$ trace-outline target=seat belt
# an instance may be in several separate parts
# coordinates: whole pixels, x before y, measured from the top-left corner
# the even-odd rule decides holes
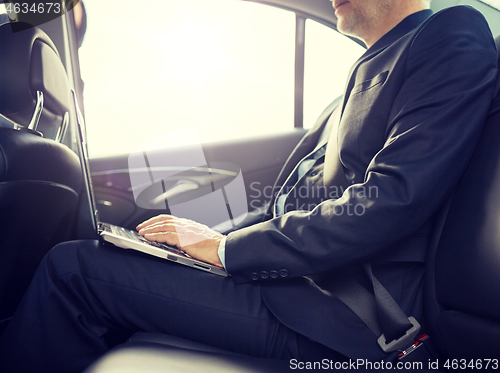
[[[407,316],[384,287],[373,274],[371,264],[367,263],[364,268],[373,286],[373,295],[353,278],[345,277],[331,287],[330,292],[335,295],[363,321],[378,338],[378,343],[382,350],[387,353],[403,349],[405,355],[417,348],[413,344],[420,331],[420,326],[415,318]],[[430,253],[435,252],[435,248],[439,241],[439,237],[442,231],[454,197],[453,193],[443,206],[439,213],[435,226],[435,231],[438,236],[433,237],[433,243],[429,249]],[[387,344],[387,340],[392,341]],[[425,338],[419,339],[421,341]]]
[[[368,327],[377,337],[383,334],[379,320],[378,311],[377,312],[378,307],[374,296],[359,283],[351,277],[343,277],[330,284],[328,290],[333,294],[354,312]]]
[[[366,264],[364,268],[368,275],[373,286],[373,295],[358,282],[350,277],[345,277],[335,283],[329,285],[329,291],[333,294],[357,315],[377,337],[377,342],[383,351],[387,353],[399,350],[405,350],[411,346],[419,334],[421,327],[417,320],[413,316],[408,317],[386,289],[372,273],[371,264]]]
[[[365,269],[372,283],[374,291],[374,296],[377,308],[381,328],[383,333],[379,337],[377,341],[382,350],[387,353],[398,350],[404,350],[414,343],[415,339],[420,331],[421,327],[417,320],[413,316],[407,317],[405,313],[386,289],[373,274],[371,264],[365,264]]]
[[[384,352],[388,353],[398,350],[404,350],[412,345],[420,330],[420,325],[414,317],[407,317],[403,311],[384,287],[373,274],[371,264],[365,264],[365,270],[373,286],[373,295],[354,279],[348,278],[335,285],[332,292],[366,324],[378,338],[378,343]],[[339,157],[338,142],[338,129],[341,118],[340,108],[337,107],[332,114],[335,119],[331,131],[325,155],[324,174],[324,186],[334,186],[348,188],[348,183]]]

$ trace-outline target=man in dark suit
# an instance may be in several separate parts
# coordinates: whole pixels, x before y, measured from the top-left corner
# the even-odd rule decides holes
[[[435,215],[456,184],[475,147],[492,98],[497,72],[495,45],[488,27],[482,15],[468,7],[451,8],[432,16],[426,0],[334,0],[339,30],[362,39],[369,48],[352,68],[343,100],[332,116],[334,105],[328,107],[289,158],[276,182],[281,187],[264,222],[223,235],[191,221],[168,216],[156,217],[138,226],[140,233],[149,239],[181,246],[193,257],[225,267],[232,277],[222,278],[124,250],[111,250],[89,240],[57,246],[44,259],[26,296],[3,337],[0,354],[6,371],[40,370],[69,372],[80,370],[108,349],[109,344],[136,331],[159,331],[252,355],[288,359],[333,358],[366,358],[379,361],[386,356],[377,344],[377,336],[334,294],[333,287],[350,277],[369,289],[371,282],[362,265],[370,262],[375,274],[406,314],[421,320],[424,262]],[[331,126],[327,147],[319,140]],[[295,210],[305,200],[311,211]],[[183,238],[198,243],[183,247]],[[305,186],[308,196],[295,192]],[[331,191],[343,191],[333,199]]]

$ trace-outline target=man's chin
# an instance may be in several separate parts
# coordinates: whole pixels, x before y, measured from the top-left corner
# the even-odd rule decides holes
[[[359,28],[358,30],[355,26],[356,23],[354,17],[350,16],[346,16],[348,17],[342,17],[338,18],[337,25],[337,30],[344,35],[354,37],[363,40],[363,39],[360,35]]]
[[[345,35],[352,36],[357,36],[353,34],[353,32],[352,27],[348,27],[348,22],[346,22],[341,19],[340,18],[337,24],[337,30],[341,33]]]

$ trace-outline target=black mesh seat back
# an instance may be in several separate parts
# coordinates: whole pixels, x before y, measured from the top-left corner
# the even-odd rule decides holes
[[[484,130],[475,152],[459,184],[448,212],[435,257],[430,258],[430,276],[434,282],[434,288],[428,289],[426,304],[428,321],[435,336],[439,347],[449,356],[455,358],[500,358],[500,94],[496,93]],[[500,45],[500,36],[496,40]]]

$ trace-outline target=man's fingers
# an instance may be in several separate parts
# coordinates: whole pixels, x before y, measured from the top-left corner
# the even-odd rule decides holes
[[[162,221],[155,223],[140,229],[139,234],[143,235],[143,236],[148,233],[170,232],[176,231],[176,225],[171,222],[165,221]]]
[[[135,228],[138,230],[139,230],[148,226],[153,225],[159,222],[167,221],[173,218],[171,215],[163,214],[155,217],[151,218],[140,224]]]
[[[191,246],[192,251],[197,252],[206,245],[213,246],[217,249],[222,235],[217,232],[212,230],[207,226],[188,219],[175,217],[168,215],[159,215],[144,222],[137,226],[140,235],[149,240],[168,244],[183,249]],[[218,257],[211,255],[209,262],[218,263]],[[194,254],[193,257],[199,256],[201,254]],[[214,242],[218,245],[213,244]]]
[[[169,219],[171,215],[167,215],[163,214],[164,215],[159,215],[149,219],[142,223],[137,226],[136,229],[139,230],[148,226],[153,225],[161,221],[165,221]]]
[[[172,246],[175,246],[179,247],[179,242],[177,234],[174,232],[159,232],[155,233],[147,233],[143,236],[148,240],[162,243],[166,243]]]
[[[173,220],[166,221],[160,221],[154,224],[145,227],[139,230],[139,234],[148,239],[153,236],[147,236],[151,234],[164,233],[175,233],[178,235],[182,235],[197,234],[201,233],[199,228],[194,224],[190,224],[180,221]]]

